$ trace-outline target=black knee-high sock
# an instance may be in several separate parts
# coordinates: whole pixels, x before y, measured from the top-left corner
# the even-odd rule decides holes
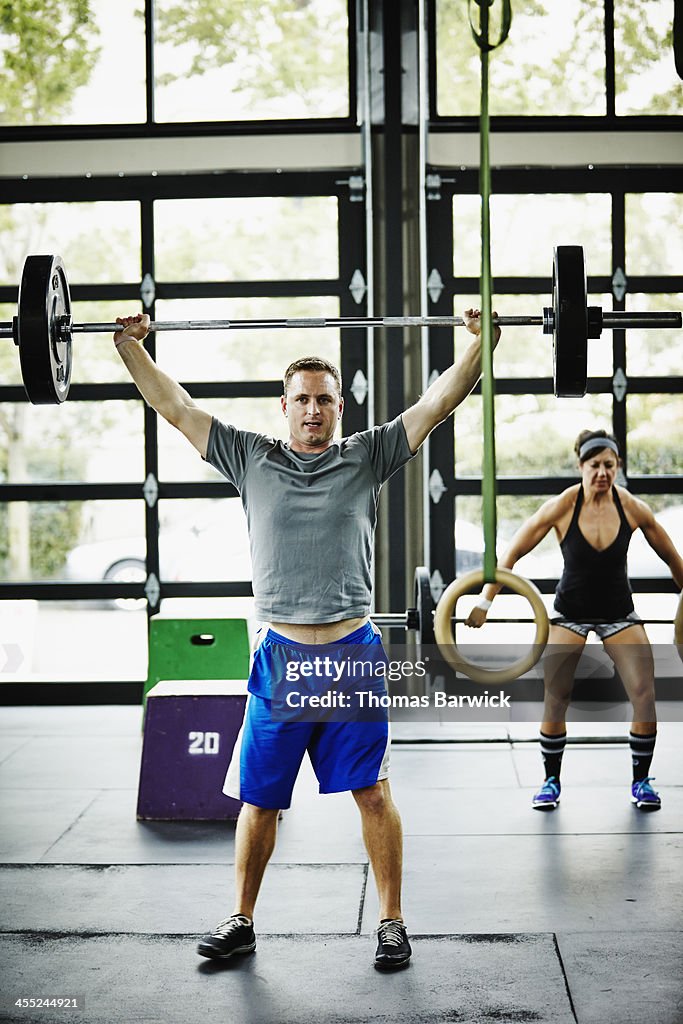
[[[540,745],[544,764],[545,778],[555,777],[559,780],[561,767],[562,758],[566,743],[567,736],[566,732],[558,735],[547,735],[541,729],[540,736]]]
[[[641,781],[649,775],[652,760],[654,752],[657,734],[656,731],[654,733],[645,735],[636,734],[632,732],[629,733],[629,744],[632,756],[633,776],[633,782]]]

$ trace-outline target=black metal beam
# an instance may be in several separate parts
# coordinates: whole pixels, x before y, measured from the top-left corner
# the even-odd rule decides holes
[[[278,173],[271,171],[222,171],[205,174],[180,174],[108,176],[12,179],[3,179],[3,203],[122,201],[126,200],[279,196],[339,195],[346,186],[350,173],[363,173],[358,169],[347,168],[318,171],[285,171]]]
[[[143,584],[112,582],[19,581],[0,583],[0,600],[30,599],[44,601],[55,601],[114,600],[118,598],[128,598],[141,599],[145,597]],[[161,581],[161,599],[180,597],[249,597],[254,595],[250,581],[215,581],[167,582]]]
[[[504,194],[532,194],[536,192],[545,194],[599,192],[610,193],[617,184],[627,192],[680,191],[680,166],[625,166],[620,164],[565,167],[532,168],[526,167],[492,167],[492,192]],[[452,194],[479,194],[478,169],[442,166],[429,166],[429,173],[439,174],[442,178],[442,192]],[[683,130],[683,116],[681,118],[677,130]],[[473,130],[478,129],[475,121]]]
[[[517,477],[497,476],[497,490],[500,495],[532,495],[555,494],[577,482],[578,478],[567,476],[551,476]],[[678,475],[642,475],[629,478],[629,490],[636,494],[683,494],[683,477]],[[454,480],[453,487],[456,495],[481,495],[481,476],[461,476]]]
[[[99,483],[95,482],[81,483],[62,481],[49,482],[0,484],[0,502],[16,501],[43,502],[102,500],[124,500],[139,499],[143,497],[143,482]],[[172,482],[159,482],[159,499],[211,498],[216,499],[232,498],[238,496],[237,490],[226,481],[216,482],[201,481],[193,482]]]
[[[404,181],[403,166],[402,79],[402,2],[382,5],[384,109],[383,186],[383,258],[387,315],[402,315],[404,299],[403,190]],[[389,508],[388,521],[388,580],[390,609],[404,607],[406,598],[406,574],[404,561],[405,539],[405,504],[403,475],[396,475],[386,484],[386,500]],[[379,332],[387,350],[385,387],[387,419],[391,420],[402,412],[405,406],[404,387],[403,331],[398,329],[386,329]]]

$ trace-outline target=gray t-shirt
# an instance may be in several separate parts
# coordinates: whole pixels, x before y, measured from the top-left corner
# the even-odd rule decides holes
[[[401,416],[391,422],[334,442],[326,451],[318,454],[293,452],[285,442],[213,420],[210,432],[206,460],[238,489],[246,514],[250,540],[256,617],[260,620],[296,623],[326,623],[368,614],[371,606],[371,564],[378,497],[382,483],[412,458]]]

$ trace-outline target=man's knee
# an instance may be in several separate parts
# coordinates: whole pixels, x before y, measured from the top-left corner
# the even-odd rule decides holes
[[[240,811],[240,817],[248,818],[250,822],[256,825],[266,825],[277,819],[280,813],[279,809],[265,808],[244,802]]]
[[[360,810],[365,813],[376,815],[380,815],[386,812],[388,808],[393,807],[393,803],[388,783],[385,779],[374,784],[374,785],[353,791],[353,795]]]

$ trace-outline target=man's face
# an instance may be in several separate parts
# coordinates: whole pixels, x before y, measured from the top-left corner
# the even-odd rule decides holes
[[[592,492],[596,494],[605,493],[609,491],[615,481],[620,462],[616,454],[610,449],[602,449],[590,454],[588,458],[581,464],[582,479],[585,492]]]
[[[308,451],[325,450],[330,444],[343,408],[343,403],[334,378],[328,372],[303,370],[295,373],[291,379],[286,394],[281,399],[282,410],[288,420],[290,436],[290,447],[299,451]]]

